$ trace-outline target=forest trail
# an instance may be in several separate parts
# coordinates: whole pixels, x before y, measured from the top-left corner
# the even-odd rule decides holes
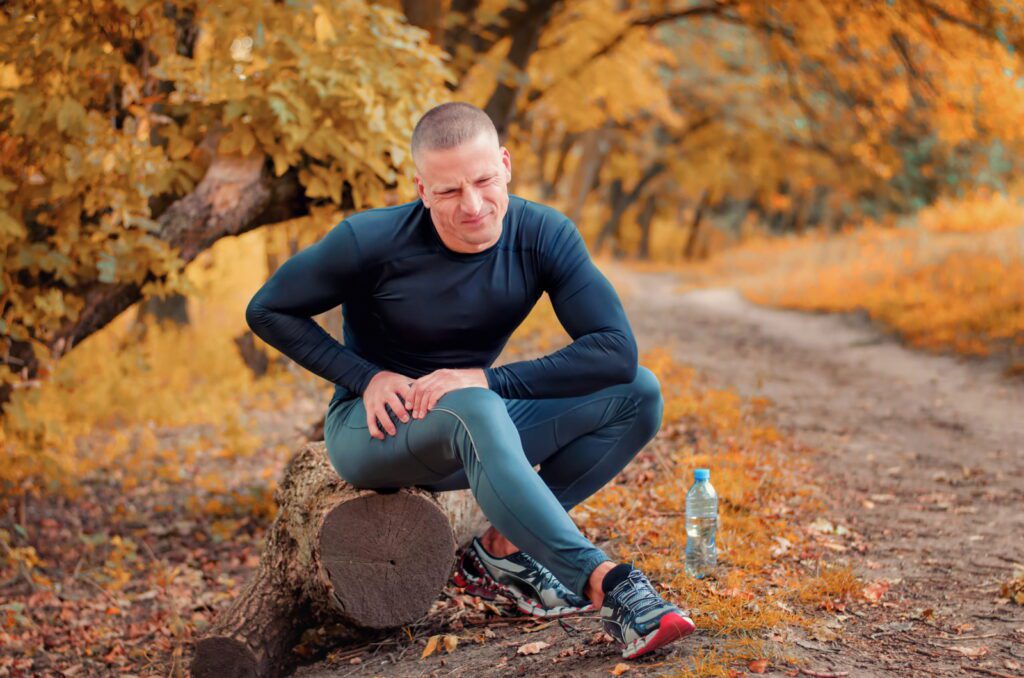
[[[1024,664],[1024,608],[998,602],[998,590],[1024,562],[1024,383],[1004,377],[996,365],[910,351],[857,316],[807,314],[753,306],[731,288],[679,292],[679,279],[674,273],[652,273],[605,265],[605,269],[619,291],[642,349],[658,345],[672,351],[677,359],[698,368],[713,384],[772,399],[769,416],[797,441],[817,449],[815,482],[831,501],[829,520],[859,534],[868,549],[849,559],[864,581],[884,580],[892,583],[875,615],[847,621],[842,644],[802,644],[815,659],[811,665],[856,676],[967,675],[960,666],[983,666],[1013,676],[1024,676],[1024,670],[1006,668]],[[966,656],[987,649],[981,661]]]

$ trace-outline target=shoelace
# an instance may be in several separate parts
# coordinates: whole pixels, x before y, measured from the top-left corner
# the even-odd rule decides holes
[[[664,602],[644,575],[638,570],[633,569],[619,586],[626,585],[623,592],[614,597],[634,616],[639,617],[644,613],[665,603]]]
[[[548,588],[557,590],[565,588],[551,571],[544,567],[535,559],[523,552],[520,552],[523,560],[530,566],[534,574],[535,584],[539,583]]]

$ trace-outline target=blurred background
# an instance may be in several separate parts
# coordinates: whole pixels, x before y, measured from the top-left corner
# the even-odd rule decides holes
[[[107,665],[146,665],[179,672],[191,637],[255,564],[263,531],[274,513],[273,488],[284,462],[325,409],[333,386],[296,367],[247,331],[244,304],[283,260],[317,240],[348,213],[415,199],[408,144],[414,122],[430,107],[450,99],[474,102],[490,114],[513,158],[512,193],[557,207],[576,223],[596,259],[644,272],[672,272],[686,289],[729,287],[761,306],[863,314],[913,348],[994,361],[1010,380],[1024,371],[1024,186],[1021,175],[1024,140],[1024,6],[1008,0],[779,1],[482,0],[362,1],[15,0],[0,3],[0,443],[0,554],[6,634],[32,659],[9,659],[9,667],[40,670],[40,655],[74,663],[80,649],[56,607],[43,615],[61,641],[50,641],[28,609],[58,587],[80,587],[75,616],[99,615],[90,632]],[[510,356],[546,350],[567,339],[543,303],[510,344]],[[164,639],[139,656],[125,640],[129,621]],[[340,339],[340,308],[316,318]]]

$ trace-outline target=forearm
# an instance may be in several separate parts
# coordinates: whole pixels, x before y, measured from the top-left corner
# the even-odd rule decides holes
[[[483,370],[490,388],[505,398],[552,398],[585,395],[613,385],[630,382],[635,378],[638,364],[637,346],[631,332],[614,330],[597,332],[579,337],[572,344],[546,356],[531,360],[516,362]]]
[[[299,316],[269,309],[255,298],[249,303],[245,314],[246,320],[252,331],[264,341],[304,368],[333,383],[342,385],[354,394],[362,394],[370,380],[382,368],[366,360],[337,341],[310,317]]]

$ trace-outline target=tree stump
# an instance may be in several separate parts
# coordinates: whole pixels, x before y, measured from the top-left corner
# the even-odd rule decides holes
[[[351,627],[356,635],[359,630],[394,628],[420,619],[440,594],[454,566],[456,551],[488,524],[469,490],[437,493],[412,488],[383,492],[356,489],[340,478],[328,461],[324,442],[307,443],[290,461],[274,497],[279,511],[268,533],[259,567],[236,598],[216,618],[205,636],[197,644],[191,668],[194,678],[260,678],[283,675],[293,668],[297,658],[291,651],[304,630],[320,623],[340,622]]]

